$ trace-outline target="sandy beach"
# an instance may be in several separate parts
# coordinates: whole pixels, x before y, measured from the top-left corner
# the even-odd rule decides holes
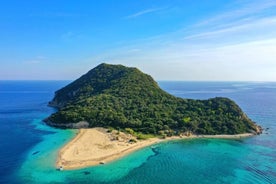
[[[57,160],[56,165],[58,168],[62,166],[63,169],[72,169],[83,168],[107,163],[122,157],[132,152],[137,150],[157,143],[163,141],[192,138],[214,138],[237,139],[252,136],[255,134],[248,134],[226,135],[205,135],[177,136],[169,137],[165,139],[152,138],[145,140],[138,140],[134,137],[132,135],[117,131],[107,132],[107,130],[102,128],[94,128],[90,129],[80,129],[78,134],[67,144],[59,151]]]

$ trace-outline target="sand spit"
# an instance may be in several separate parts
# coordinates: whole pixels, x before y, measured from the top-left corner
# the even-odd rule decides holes
[[[180,136],[176,136],[165,138],[167,139],[152,138],[145,140],[138,140],[132,135],[121,132],[115,131],[109,132],[105,129],[101,128],[94,128],[90,129],[80,129],[76,137],[74,138],[60,150],[58,156],[56,164],[58,168],[67,169],[75,169],[98,165],[107,163],[122,157],[132,152],[137,150],[157,143],[163,141],[176,140],[180,139],[195,138],[217,138],[234,139],[238,139],[251,136],[255,134],[250,134],[224,135],[200,135]]]

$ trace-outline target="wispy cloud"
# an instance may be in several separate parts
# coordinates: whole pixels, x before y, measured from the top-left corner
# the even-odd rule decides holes
[[[224,23],[227,22],[237,21],[246,17],[256,17],[259,15],[263,16],[262,12],[272,8],[276,8],[276,2],[273,0],[254,0],[256,1],[243,2],[245,1],[240,1],[236,7],[240,7],[238,8],[234,8],[219,14],[216,16],[211,17],[204,20],[194,25],[196,27],[198,27]]]
[[[276,80],[275,72],[276,68],[275,60],[276,56],[276,10],[276,1],[263,0],[265,1],[235,1],[244,5],[242,6],[235,6],[235,4],[231,4],[232,9],[224,10],[224,13],[215,15],[199,22],[176,31],[138,40],[137,43],[129,44],[124,47],[114,49],[97,56],[97,60],[104,60],[111,63],[120,63],[135,66],[150,74],[160,81],[164,79],[171,80],[249,80],[261,81],[270,80]],[[129,16],[133,18],[155,11],[142,11]],[[136,52],[129,52],[134,50]]]
[[[189,33],[185,35],[185,40],[197,40],[206,41],[210,42],[210,39],[213,39],[213,42],[223,42],[227,43],[227,40],[233,42],[241,42],[248,39],[252,40],[257,39],[266,39],[270,37],[276,36],[276,1],[270,0],[255,0],[251,1],[237,1],[234,3],[230,4],[228,9],[223,12],[211,17],[205,19],[189,27],[187,32]]]
[[[32,65],[35,64],[39,64],[43,62],[47,59],[45,56],[37,56],[33,58],[28,60],[24,61],[24,64],[28,64]]]
[[[152,13],[165,9],[163,8],[149,8],[151,9],[146,9],[135,13],[127,16],[123,18],[127,19],[131,19],[136,18],[143,15]]]
[[[272,80],[276,80],[275,72],[276,68],[275,60],[276,54],[276,39],[267,39],[269,40],[264,40],[242,43],[216,47],[206,47],[202,45],[195,47],[184,43],[176,45],[169,45],[166,47],[155,47],[149,50],[143,50],[133,53],[125,52],[125,50],[111,54],[109,54],[107,58],[105,54],[98,58],[104,58],[104,60],[110,63],[119,63],[138,67],[145,72],[151,74],[155,79],[160,80],[223,80],[221,81],[230,80],[259,81]]]
[[[275,35],[276,37],[276,31],[275,33],[276,27],[276,15],[275,17],[263,18],[256,20],[252,20],[240,22],[233,23],[218,29],[208,31],[208,30],[197,34],[193,34],[185,37],[184,39],[208,39],[213,38],[224,37],[223,41],[224,40],[226,40],[230,38],[226,36],[230,36],[234,34],[235,34],[241,37],[245,37],[246,35],[250,35],[252,39],[256,38],[257,36],[260,37],[261,35],[265,37],[266,36],[271,36],[271,34]],[[266,32],[266,34],[262,35],[263,32]]]

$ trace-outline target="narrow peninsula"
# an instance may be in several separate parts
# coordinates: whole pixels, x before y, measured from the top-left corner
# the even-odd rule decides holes
[[[73,140],[60,151],[57,164],[69,168],[76,168],[94,165],[115,159],[139,148],[158,142],[162,138],[169,138],[193,136],[202,137],[202,135],[214,135],[211,137],[238,137],[252,135],[261,133],[261,128],[252,121],[246,115],[236,103],[228,98],[218,97],[205,100],[183,99],[169,94],[161,89],[151,76],[145,74],[136,68],[127,67],[120,65],[101,64],[96,67],[87,73],[63,88],[55,92],[55,96],[49,105],[59,110],[44,120],[48,125],[60,128],[74,128],[81,129],[77,137]],[[95,129],[88,129],[88,128],[102,127]],[[85,136],[84,132],[91,132]],[[94,153],[93,157],[90,153]]]

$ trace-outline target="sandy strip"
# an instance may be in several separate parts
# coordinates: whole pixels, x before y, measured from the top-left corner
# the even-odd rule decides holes
[[[237,139],[249,137],[253,136],[256,134],[249,133],[245,133],[243,134],[227,135],[199,135],[195,137],[202,138],[214,138],[229,139]]]
[[[63,169],[74,169],[97,165],[107,163],[122,157],[132,152],[137,150],[157,143],[163,141],[175,140],[189,138],[214,138],[237,139],[254,135],[252,134],[223,135],[205,135],[197,136],[193,135],[188,137],[186,136],[175,136],[164,139],[153,138],[145,140],[139,140],[134,143],[130,143],[130,141],[136,138],[121,132],[119,133],[117,132],[107,133],[105,129],[99,128],[94,128],[92,129],[80,129],[76,137],[74,138],[59,151],[58,157],[56,165],[59,168],[61,165]]]

